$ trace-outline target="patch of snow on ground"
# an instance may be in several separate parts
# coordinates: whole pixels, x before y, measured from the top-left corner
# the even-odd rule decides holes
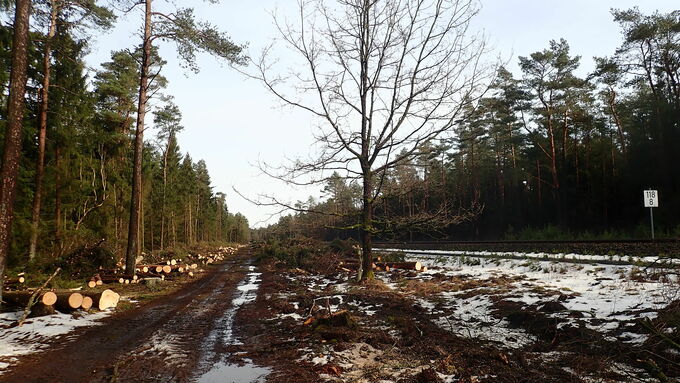
[[[51,340],[60,336],[66,336],[77,328],[98,325],[98,321],[108,315],[108,311],[91,314],[86,314],[80,317],[74,317],[74,315],[58,313],[51,315],[27,319],[22,327],[2,328],[18,320],[24,312],[18,312],[0,313],[0,374],[16,360],[15,356],[27,355],[45,349]]]
[[[655,318],[657,311],[669,303],[669,292],[676,291],[667,283],[630,278],[637,270],[636,266],[626,265],[598,264],[599,260],[609,260],[610,256],[589,256],[574,254],[550,255],[551,260],[543,260],[549,255],[540,253],[501,253],[515,259],[493,258],[496,253],[486,252],[428,251],[406,251],[406,260],[419,261],[429,268],[426,272],[418,274],[415,278],[424,280],[438,274],[450,277],[457,277],[480,281],[501,277],[518,278],[503,290],[493,286],[483,294],[498,295],[504,299],[530,305],[549,300],[548,294],[563,294],[574,298],[559,302],[568,310],[582,312],[586,325],[593,330],[610,332],[618,329],[620,325],[642,318]],[[475,337],[487,334],[493,329],[501,329],[504,333],[492,336],[492,340],[506,341],[510,338],[518,339],[514,347],[532,339],[525,334],[522,341],[521,330],[508,328],[504,322],[484,325],[493,321],[489,314],[492,302],[482,296],[469,300],[461,300],[456,292],[444,292],[435,297],[428,298],[432,303],[428,304],[421,299],[417,302],[435,316],[440,313],[434,309],[434,302],[444,299],[444,306],[455,310],[454,314],[448,317],[438,316],[436,322],[443,327]],[[618,337],[623,341],[639,343],[646,339],[645,335],[625,332]],[[564,258],[591,261],[593,263],[565,263],[557,261]],[[386,283],[398,288],[397,284],[389,281],[388,276],[382,276]],[[576,319],[568,318],[558,313],[549,314],[571,321]],[[643,261],[654,261],[656,257],[645,257]]]

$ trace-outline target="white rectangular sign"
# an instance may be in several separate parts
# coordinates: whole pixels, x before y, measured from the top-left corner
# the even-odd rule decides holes
[[[647,207],[658,207],[658,194],[657,190],[644,190],[643,194],[644,202],[644,206]]]

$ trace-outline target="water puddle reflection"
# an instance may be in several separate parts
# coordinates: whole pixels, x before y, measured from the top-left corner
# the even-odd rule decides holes
[[[250,361],[246,361],[249,363],[242,366],[231,364],[218,363],[214,368],[200,378],[198,382],[201,383],[261,383],[265,381],[266,377],[269,373],[271,369],[255,366]]]
[[[257,297],[257,291],[259,287],[261,273],[255,272],[255,266],[248,266],[249,272],[246,279],[239,284],[232,300],[232,306],[218,321],[213,332],[207,338],[205,344],[208,350],[213,349],[215,345],[229,346],[242,344],[233,334],[234,319],[239,308],[245,304],[254,301]],[[245,365],[232,364],[221,362],[210,365],[209,370],[198,379],[198,383],[258,383],[263,382],[269,373],[270,369],[254,365],[250,359],[244,359]],[[214,360],[217,355],[209,352],[202,360],[207,364]],[[225,360],[229,355],[220,355],[220,360]]]

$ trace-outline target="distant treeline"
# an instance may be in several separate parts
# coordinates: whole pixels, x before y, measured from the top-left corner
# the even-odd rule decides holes
[[[522,238],[551,239],[610,237],[644,237],[649,235],[649,211],[643,207],[642,190],[649,188],[659,190],[660,206],[654,213],[659,235],[680,236],[680,46],[680,11],[647,15],[632,9],[612,13],[622,32],[623,41],[609,56],[596,58],[596,70],[584,77],[574,75],[582,59],[571,52],[565,40],[551,41],[547,48],[519,58],[520,73],[512,73],[501,66],[486,96],[459,121],[451,137],[423,150],[420,158],[382,176],[383,190],[376,205],[376,233],[390,238],[413,239],[439,238],[472,239]],[[310,201],[314,212],[298,212],[259,232],[260,236],[306,234],[327,238],[355,236],[360,190],[356,184],[337,174],[329,179],[324,202]],[[435,218],[442,206],[457,210],[463,223],[439,226],[428,225],[390,230],[390,222],[427,212]]]
[[[89,48],[87,38],[77,36],[78,30],[59,18],[54,38],[50,39],[40,32],[30,32],[28,82],[19,178],[9,265],[25,264],[28,259],[32,224],[36,221],[32,211],[36,205],[36,174],[40,149],[38,143],[44,73],[44,43],[50,41],[53,53],[49,87],[49,102],[41,195],[40,201],[36,259],[51,259],[81,246],[94,244],[104,239],[110,248],[122,255],[127,240],[130,208],[134,127],[139,86],[140,50],[113,52],[110,60],[95,72],[89,71],[83,57]],[[139,245],[143,252],[205,241],[248,241],[249,227],[245,216],[228,212],[224,194],[213,191],[205,161],[194,162],[188,154],[181,154],[177,141],[177,133],[182,129],[180,112],[167,95],[161,96],[166,82],[161,76],[155,75],[153,85],[149,91],[157,101],[151,109],[157,136],[153,137],[148,129],[143,159],[142,194],[139,236]],[[0,138],[3,139],[7,122],[7,104],[12,32],[11,26],[2,24],[0,30]],[[154,51],[152,67],[156,75],[162,62]]]

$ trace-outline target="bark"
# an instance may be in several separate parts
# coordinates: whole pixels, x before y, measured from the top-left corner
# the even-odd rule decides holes
[[[39,231],[41,202],[42,200],[42,185],[44,176],[45,148],[47,129],[51,64],[52,48],[52,42],[56,32],[56,26],[58,14],[58,1],[53,1],[51,5],[51,13],[49,30],[46,39],[43,54],[43,69],[44,75],[40,97],[38,147],[38,159],[36,167],[35,188],[32,210],[31,234],[29,248],[29,261],[33,261],[35,257]]]
[[[79,293],[63,292],[65,293],[57,293],[57,300],[54,305],[58,310],[64,312],[68,312],[79,309],[82,305],[83,301],[83,296]]]
[[[360,235],[362,250],[362,275],[360,276],[361,280],[372,279],[373,275],[372,264],[373,264],[372,247],[372,231],[373,211],[372,188],[372,176],[369,169],[369,171],[364,173],[363,186],[363,194],[362,196],[363,206],[361,218],[361,230]]]
[[[145,0],[145,22],[143,48],[142,63],[140,73],[140,84],[137,117],[136,131],[134,145],[134,159],[133,170],[132,193],[130,208],[130,215],[126,256],[126,271],[130,276],[134,275],[135,269],[135,261],[140,251],[138,244],[138,235],[140,220],[140,216],[142,184],[142,162],[144,122],[146,111],[147,95],[148,81],[149,83],[148,73],[150,65],[151,47],[151,32],[152,0]]]
[[[60,162],[61,160],[61,152],[60,141],[57,137],[55,148],[55,236],[56,254],[57,258],[61,254],[62,248],[62,234],[61,230],[62,226],[61,214],[61,166]]]
[[[107,289],[100,293],[83,292],[82,295],[89,297],[93,300],[94,306],[100,310],[104,310],[108,308],[115,308],[120,300],[120,295],[109,289]]]
[[[7,122],[5,134],[4,150],[0,170],[0,302],[2,298],[2,287],[5,268],[11,240],[11,232],[17,177],[21,147],[22,130],[25,100],[25,91],[27,79],[27,51],[31,0],[16,0],[11,64]]]
[[[616,92],[613,87],[609,87],[608,104],[611,113],[614,120],[615,125],[616,125],[622,152],[625,159],[627,156],[627,145],[626,145],[624,132],[618,112],[616,108]]]
[[[164,152],[163,159],[163,186],[162,197],[161,220],[160,243],[160,249],[163,250],[165,241],[164,242],[165,222],[166,201],[167,179],[167,166],[168,160],[169,144]]]

